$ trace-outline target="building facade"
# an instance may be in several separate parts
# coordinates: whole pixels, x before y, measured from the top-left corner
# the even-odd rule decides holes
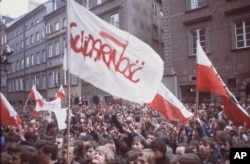
[[[172,67],[175,71],[176,83],[172,83],[172,85],[176,85],[178,96],[183,102],[187,102],[194,103],[195,95],[196,71],[196,40],[199,39],[203,48],[220,76],[231,92],[240,100],[245,101],[250,95],[250,19],[250,0],[242,0],[238,1],[234,0],[225,0],[221,1],[213,0],[164,0],[162,6],[163,6],[164,20],[163,22],[164,26],[164,52],[165,64],[167,68]],[[205,93],[200,93],[200,102],[213,102],[218,100],[218,96]]]
[[[63,60],[66,41],[66,29],[67,19],[65,1],[61,1],[50,0],[41,5],[17,20],[5,29],[7,36],[7,44],[14,48],[14,53],[8,58],[11,62],[11,69],[8,71],[6,80],[7,98],[14,105],[18,105],[32,102],[29,99],[29,92],[34,84],[38,90],[47,100],[51,100],[62,84],[67,96],[68,94],[68,85],[70,82],[70,99],[74,105],[81,101],[86,104],[96,102],[108,103],[113,102],[114,97],[97,88],[73,75],[68,76],[67,72],[63,70]],[[157,0],[148,0],[144,1],[132,0],[76,0],[81,4],[109,23],[136,36],[148,44],[163,58],[163,44],[161,36],[163,31],[161,14],[161,2]],[[68,99],[64,99],[63,105],[67,104]]]

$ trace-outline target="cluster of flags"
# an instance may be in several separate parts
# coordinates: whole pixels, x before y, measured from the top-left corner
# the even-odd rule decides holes
[[[194,116],[164,85],[161,81],[164,67],[163,62],[159,55],[147,45],[132,35],[113,26],[95,15],[76,2],[70,0],[67,5],[68,15],[68,41],[67,54],[64,61],[64,69],[97,87],[117,97],[134,102],[140,103],[146,103],[151,107],[159,111],[170,120],[179,119],[183,124],[187,124],[190,119]],[[247,124],[250,128],[249,116],[239,104],[231,92],[226,87],[208,59],[198,40],[197,45],[197,83],[196,87],[197,91],[209,92],[218,94],[222,96],[224,101],[224,111],[226,115],[231,121],[237,125]]]
[[[150,107],[157,110],[170,120],[179,119],[182,124],[187,124],[190,119],[194,116],[164,85],[162,81],[164,66],[163,62],[159,55],[149,46],[134,36],[111,25],[98,17],[73,0],[67,1],[68,24],[67,41],[67,51],[64,56],[63,70],[66,70],[84,80],[116,97],[142,104],[145,103]],[[224,113],[236,126],[245,125],[250,129],[250,120],[249,116],[239,104],[236,99],[223,82],[207,57],[201,46],[199,41],[197,41],[197,73],[196,90],[198,91],[214,93],[219,95],[223,98],[224,104]],[[29,96],[38,103],[36,103],[35,111],[39,111],[48,110],[54,112],[58,120],[64,120],[58,129],[66,128],[65,120],[67,108],[61,109],[61,100],[65,95],[62,85],[57,93],[54,100],[50,101],[46,101],[36,89],[33,85]],[[16,125],[20,123],[20,119],[15,111],[1,93],[1,124],[2,123],[12,125]],[[4,112],[4,118],[8,115],[9,120],[2,118]]]
[[[62,108],[61,105],[61,101],[65,96],[65,92],[62,85],[60,86],[59,90],[56,94],[54,100],[50,101],[46,101],[46,100],[40,93],[33,84],[31,91],[30,89],[29,97],[36,102],[36,107],[35,105],[34,113],[38,113],[40,111],[49,111],[54,112],[57,119],[59,129],[65,129],[66,127],[65,121],[66,119],[66,109],[68,108]],[[0,91],[0,96],[1,114],[1,118],[0,123],[3,124],[13,126],[20,126],[22,122],[21,118],[20,118],[15,110],[8,101],[2,93]]]

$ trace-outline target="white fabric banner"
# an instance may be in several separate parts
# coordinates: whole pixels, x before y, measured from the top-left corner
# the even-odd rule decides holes
[[[66,67],[71,73],[99,88],[113,95],[133,102],[144,103],[150,102],[154,97],[161,82],[163,74],[163,62],[159,55],[148,45],[134,36],[106,22],[95,15],[73,0],[70,0],[68,8],[69,21],[68,28],[68,52],[65,56],[68,60],[68,68]]]
[[[54,112],[56,119],[57,119],[58,127],[59,130],[66,129],[67,127],[66,121],[67,117],[67,109],[69,108],[64,108],[60,109],[55,109],[51,111]]]

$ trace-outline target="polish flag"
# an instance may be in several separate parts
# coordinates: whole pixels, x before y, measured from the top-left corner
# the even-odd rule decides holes
[[[131,34],[112,25],[100,18],[85,8],[77,2],[72,0],[68,1],[68,31],[67,35],[69,39],[67,41],[68,51],[64,57],[65,61],[63,69],[67,68],[69,72],[100,89],[120,98],[134,102],[141,103],[148,103],[153,99],[161,82],[163,76],[164,64],[160,56],[148,45]]]
[[[45,100],[42,96],[37,90],[35,86],[36,85],[33,85],[31,91],[30,92],[30,96],[31,98],[39,103],[39,106],[43,106],[43,101]]]
[[[174,94],[165,87],[164,84],[161,83],[161,84],[157,92],[157,93],[152,102],[149,103],[148,106],[158,111],[168,119],[171,121],[174,120],[178,119],[184,125],[188,124],[189,120],[193,117],[193,113],[192,113],[186,109],[186,108],[174,95]]]
[[[240,105],[237,100],[234,96],[228,89],[220,77],[210,61],[203,50],[201,46],[199,41],[197,41],[197,68],[196,87],[198,91],[209,92],[217,94],[221,96],[222,96],[224,103],[224,113],[228,119],[232,121],[236,126],[243,126],[246,124],[247,127],[250,128],[250,119],[249,115]]]
[[[39,112],[40,111],[51,111],[57,109],[61,109],[61,98],[56,98],[55,100],[49,101],[41,100],[42,104],[37,102],[35,107],[35,111]]]
[[[15,110],[8,101],[2,93],[0,91],[0,105],[1,116],[0,123],[3,124],[13,126],[17,126],[17,127],[21,125],[22,123],[22,121]]]
[[[55,98],[57,98],[64,99],[65,95],[65,92],[63,86],[61,85],[58,92],[56,93]]]
[[[206,92],[210,92],[218,94],[225,97],[228,97],[228,95],[225,89],[226,86],[223,83],[221,79],[210,61],[203,50],[200,44],[200,42],[197,42],[197,62],[196,69],[197,67],[196,85],[196,89],[200,91]]]

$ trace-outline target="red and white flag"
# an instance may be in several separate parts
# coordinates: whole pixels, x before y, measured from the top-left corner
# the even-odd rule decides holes
[[[33,85],[31,90],[30,93],[30,97],[34,100],[38,102],[40,106],[43,106],[43,101],[46,99],[44,98],[43,97],[37,90],[35,86],[36,85]]]
[[[158,111],[167,118],[172,121],[173,120],[178,119],[184,125],[186,125],[193,116],[193,113],[192,113],[186,109],[186,108],[174,95],[174,94],[165,87],[164,84],[161,83],[161,84],[157,92],[157,93],[152,102],[149,103],[148,106]]]
[[[55,98],[57,98],[64,99],[65,95],[65,92],[63,86],[61,85],[58,91],[55,96]]]
[[[197,41],[197,71],[196,84],[196,88],[198,91],[209,92],[217,94],[221,96],[222,96],[224,103],[224,112],[228,119],[232,121],[236,126],[238,126],[246,124],[249,129],[250,127],[250,118],[248,114],[240,105],[237,100],[234,96],[228,89],[218,74],[216,70],[206,55],[204,51],[201,46],[199,41]]]
[[[18,126],[22,124],[22,121],[15,110],[8,101],[2,93],[0,91],[0,105],[1,109],[0,107],[1,116],[0,123],[6,125],[14,126]]]
[[[68,7],[68,39],[68,51],[67,55],[68,63],[68,68],[69,72],[75,75],[97,87],[113,95],[132,102],[145,103],[152,101],[162,80],[164,66],[163,61],[157,53],[148,45],[134,36],[112,25],[101,19],[86,9],[75,1],[70,0]]]
[[[41,99],[42,103],[38,103],[37,101],[35,108],[35,111],[39,112],[40,111],[52,111],[57,109],[61,109],[61,98],[56,98],[55,100],[49,101],[42,100]]]

